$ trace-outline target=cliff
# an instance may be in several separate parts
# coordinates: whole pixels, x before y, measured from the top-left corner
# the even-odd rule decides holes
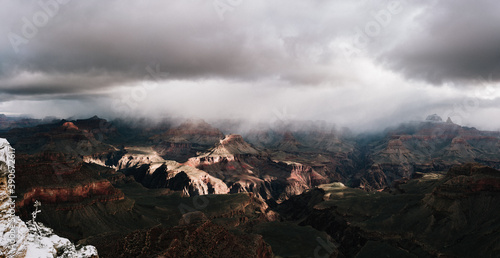
[[[21,220],[18,216],[14,215],[15,199],[11,199],[11,195],[8,191],[7,185],[15,183],[7,180],[9,174],[14,174],[9,170],[11,165],[9,161],[15,158],[10,155],[12,149],[9,144],[5,139],[0,138],[0,237],[0,257],[83,257],[94,258],[98,257],[96,248],[92,246],[82,246],[77,248],[67,239],[55,235],[51,229],[33,220],[26,223]]]

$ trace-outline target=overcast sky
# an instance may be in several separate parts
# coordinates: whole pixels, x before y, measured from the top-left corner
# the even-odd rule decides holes
[[[437,113],[445,119],[449,115],[455,123],[498,131],[500,124],[500,2],[496,1],[339,1],[313,0],[309,1],[213,0],[126,1],[84,1],[52,0],[30,1],[0,0],[0,113],[27,114],[34,116],[84,117],[96,114],[106,118],[138,116],[160,117],[165,116],[195,117],[208,119],[244,119],[249,121],[298,120],[322,120],[361,130],[384,127],[399,122],[425,118],[428,114]]]

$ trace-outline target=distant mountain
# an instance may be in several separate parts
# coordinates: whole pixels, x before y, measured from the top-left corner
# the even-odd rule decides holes
[[[365,167],[367,174],[362,176],[360,185],[367,188],[376,189],[382,186],[388,186],[393,181],[404,177],[409,178],[417,172],[445,171],[454,165],[472,162],[477,162],[500,169],[500,132],[481,131],[474,128],[465,127],[449,122],[444,122],[433,115],[431,121],[404,124],[396,128],[387,130],[382,137],[370,140],[365,147],[367,149]],[[372,166],[378,167],[383,174],[385,182],[370,183],[367,177],[371,177],[373,171]]]
[[[216,146],[203,156],[225,156],[244,155],[259,155],[261,151],[259,151],[246,142],[241,135],[228,135],[217,144]]]
[[[432,115],[427,116],[426,121],[435,122],[441,122],[443,121],[441,117],[436,114],[432,114]]]
[[[3,131],[7,131],[14,128],[32,127],[41,124],[50,123],[57,119],[54,118],[50,118],[50,117],[43,119],[36,119],[25,117],[7,116],[4,114],[0,114],[0,132]]]

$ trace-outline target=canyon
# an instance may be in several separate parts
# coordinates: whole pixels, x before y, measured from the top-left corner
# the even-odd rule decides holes
[[[484,131],[455,124],[449,119],[445,122],[432,115],[426,121],[411,122],[377,133],[360,135],[320,124],[294,124],[240,131],[224,125],[224,132],[201,120],[189,120],[181,123],[163,122],[155,125],[139,126],[122,121],[108,121],[96,116],[88,119],[62,120],[14,128],[0,133],[16,148],[16,212],[23,221],[29,220],[35,201],[43,202],[39,220],[60,235],[79,244],[96,246],[100,257],[148,257],[153,256],[180,257],[188,255],[215,256],[229,256],[244,253],[251,257],[293,256],[299,254],[306,257],[322,253],[330,257],[364,256],[374,250],[384,250],[390,253],[421,256],[453,255],[476,252],[475,248],[483,248],[482,255],[498,252],[492,241],[470,246],[467,252],[458,245],[463,238],[475,242],[489,235],[498,240],[498,234],[491,233],[498,223],[494,218],[499,189],[498,170],[500,166],[500,133]],[[482,229],[474,234],[461,234],[474,229],[463,225],[471,223]],[[480,217],[470,212],[482,209],[487,211]],[[289,249],[295,245],[304,245],[302,249]],[[291,238],[290,243],[282,242],[281,238]],[[458,232],[452,236],[445,235],[449,231]],[[212,248],[214,242],[220,245]]]

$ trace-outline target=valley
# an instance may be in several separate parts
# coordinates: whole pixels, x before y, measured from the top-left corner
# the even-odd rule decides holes
[[[269,128],[265,130],[252,130],[238,134],[227,134],[203,121],[190,120],[177,125],[166,123],[156,126],[138,127],[94,117],[71,121],[62,120],[30,127],[14,128],[1,134],[16,148],[17,192],[16,211],[23,220],[29,219],[35,200],[44,203],[38,220],[59,235],[77,243],[96,247],[100,257],[222,257],[373,257],[374,253],[383,253],[392,257],[493,256],[500,255],[500,225],[496,217],[499,211],[500,175],[500,133],[481,131],[447,122],[429,120],[409,123],[371,135],[357,135],[332,128],[310,126],[303,128]],[[130,141],[130,135],[139,135],[144,141]]]

